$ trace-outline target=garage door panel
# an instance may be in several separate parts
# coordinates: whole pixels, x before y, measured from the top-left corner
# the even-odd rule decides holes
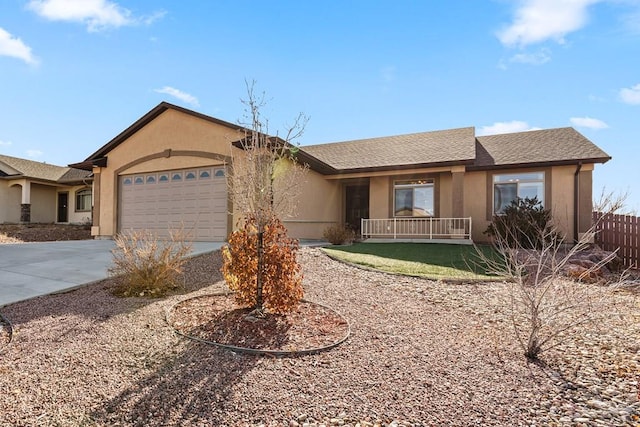
[[[222,240],[226,238],[227,228],[227,191],[223,168],[219,167],[174,171],[162,171],[141,175],[129,175],[120,177],[120,210],[119,227],[121,231],[146,229],[164,237],[168,236],[168,230],[182,228],[196,240]]]

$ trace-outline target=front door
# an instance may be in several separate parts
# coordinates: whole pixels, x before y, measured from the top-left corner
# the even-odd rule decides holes
[[[345,189],[346,202],[345,205],[346,210],[345,217],[345,224],[354,230],[358,234],[360,233],[361,223],[361,219],[367,219],[369,216],[369,185],[368,184],[347,185]]]
[[[68,222],[68,192],[62,192],[58,194],[58,203],[57,222],[61,222],[65,223]]]

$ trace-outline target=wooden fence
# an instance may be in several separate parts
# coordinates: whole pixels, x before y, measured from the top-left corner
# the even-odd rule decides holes
[[[598,212],[593,212],[593,222],[596,227],[595,242],[603,249],[609,251],[614,251],[618,248],[618,254],[626,267],[631,267],[636,268],[640,267],[640,217],[626,215],[610,214],[605,214]]]

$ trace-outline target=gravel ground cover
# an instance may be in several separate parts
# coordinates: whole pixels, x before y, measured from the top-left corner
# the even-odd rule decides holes
[[[75,240],[85,240],[91,238],[90,227],[85,225],[63,224],[35,224],[0,224],[0,244],[7,243],[35,242],[50,241]]]
[[[328,352],[296,358],[278,358],[237,354],[176,336],[165,320],[165,315],[176,303],[197,296],[226,290],[219,273],[220,253],[195,257],[186,266],[184,293],[157,300],[138,298],[121,299],[110,295],[114,280],[103,281],[65,294],[44,297],[7,306],[2,313],[14,323],[14,338],[9,345],[0,342],[0,425],[35,426],[73,425],[94,426],[281,426],[357,425],[450,426],[640,426],[638,386],[640,367],[640,298],[637,292],[617,292],[602,313],[602,320],[542,356],[544,363],[528,363],[512,338],[507,314],[487,302],[504,294],[505,284],[448,284],[363,270],[331,260],[319,250],[306,248],[299,253],[304,271],[305,298],[334,308],[350,321],[352,335],[345,343]]]

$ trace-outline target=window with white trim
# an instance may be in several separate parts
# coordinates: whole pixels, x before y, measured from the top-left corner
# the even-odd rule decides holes
[[[92,189],[83,189],[78,191],[77,190],[75,197],[76,197],[75,202],[75,211],[80,212],[84,212],[91,211],[92,201]]]
[[[545,187],[545,172],[533,172],[531,173],[497,174],[493,176],[493,210],[494,214],[499,214],[503,212],[504,208],[511,204],[517,198],[523,199],[527,198],[531,199],[536,198],[544,207],[545,199],[544,191]]]
[[[432,180],[415,180],[413,181],[399,181],[394,184],[394,216],[399,217],[422,217],[434,215],[434,184]]]

